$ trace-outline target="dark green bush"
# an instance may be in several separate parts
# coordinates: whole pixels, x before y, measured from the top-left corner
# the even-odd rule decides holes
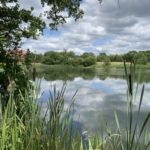
[[[97,64],[96,63],[96,58],[91,56],[87,56],[89,57],[84,58],[81,64],[86,67],[93,65]]]

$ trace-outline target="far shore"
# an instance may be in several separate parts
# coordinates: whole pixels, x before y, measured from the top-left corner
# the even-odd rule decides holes
[[[103,62],[98,62],[94,65],[86,67],[82,66],[72,66],[73,67],[91,68],[97,68],[104,67],[119,68],[124,68],[124,62],[111,62],[109,65],[105,65],[105,67]],[[48,66],[57,67],[66,66],[70,66],[72,65],[61,65],[63,64],[55,65],[50,65],[39,63],[33,63],[32,65],[34,66],[35,64],[35,67],[40,67],[44,66],[42,67],[46,66],[44,67]],[[139,69],[150,69],[150,63],[145,64],[147,65],[140,64],[136,64],[136,68]],[[128,66],[131,64],[127,62],[126,65]]]

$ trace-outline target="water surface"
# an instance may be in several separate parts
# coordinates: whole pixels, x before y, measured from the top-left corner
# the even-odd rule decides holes
[[[101,68],[97,69],[83,69],[75,68],[77,69],[69,68],[52,68],[50,67],[41,71],[40,69],[39,78],[41,78],[41,93],[43,93],[39,101],[44,103],[43,109],[46,109],[49,96],[49,91],[53,85],[56,85],[57,89],[60,90],[64,82],[67,86],[65,97],[65,108],[71,103],[71,99],[77,89],[78,91],[75,97],[74,110],[73,114],[74,116],[74,120],[79,122],[83,125],[84,129],[92,132],[96,132],[100,127],[100,116],[103,116],[103,121],[104,125],[107,125],[115,129],[116,127],[114,112],[116,111],[118,115],[119,120],[122,127],[126,127],[126,115],[127,109],[126,104],[127,100],[126,95],[127,86],[124,74],[124,70],[122,69]],[[136,115],[139,102],[141,89],[143,84],[145,84],[145,90],[141,113],[140,118],[140,123],[142,120],[150,110],[150,78],[149,73],[149,71],[142,72],[142,78],[140,81],[139,86],[138,93],[134,102],[133,108]],[[137,82],[135,82],[133,87],[136,87]],[[136,81],[139,79],[137,77]]]

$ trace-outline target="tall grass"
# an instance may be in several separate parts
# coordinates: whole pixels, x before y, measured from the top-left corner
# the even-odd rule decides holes
[[[71,132],[72,118],[71,114],[72,108],[72,103],[64,113],[64,98],[65,86],[63,86],[61,90],[57,91],[55,87],[53,92],[50,92],[50,96],[46,113],[44,116],[42,116],[41,107],[37,105],[35,100],[36,98],[35,94],[31,88],[32,93],[26,93],[25,97],[20,96],[20,102],[19,115],[17,112],[18,109],[15,103],[13,95],[11,96],[7,105],[4,112],[0,111],[0,150],[49,150],[58,150],[62,149],[67,150],[75,150],[76,148],[80,149],[81,145],[81,137],[77,130],[74,135]],[[72,101],[73,103],[74,98],[73,96]],[[2,110],[2,107],[0,107],[0,110]],[[62,116],[63,113],[63,118]]]
[[[134,84],[134,76],[135,68],[133,64],[131,64],[130,71],[126,69],[126,64],[124,64],[128,87],[127,92],[127,119],[126,128],[124,129],[121,128],[117,112],[114,112],[114,118],[116,122],[116,131],[111,130],[111,127],[107,127],[107,131],[104,131],[104,125],[103,116],[101,116],[100,129],[100,134],[95,134],[97,135],[87,137],[86,132],[82,133],[78,130],[74,129],[73,125],[73,121],[72,114],[75,95],[73,95],[70,105],[65,111],[64,106],[64,98],[66,86],[63,86],[61,90],[57,90],[55,86],[50,92],[50,96],[47,105],[47,109],[43,117],[42,112],[42,106],[37,105],[36,101],[38,93],[38,91],[35,95],[35,89],[31,89],[30,93],[26,93],[25,98],[20,94],[20,99],[15,99],[12,94],[4,111],[2,111],[2,107],[0,104],[0,150],[127,150],[146,150],[150,149],[150,144],[149,129],[146,128],[150,117],[150,113],[149,112],[143,122],[141,122],[139,127],[139,117],[142,105],[143,98],[144,92],[144,85],[142,89],[141,95],[137,112],[137,118],[133,122],[133,103],[137,93],[138,86],[134,89],[133,82]],[[17,107],[19,102],[19,108]],[[19,101],[16,103],[14,102]]]

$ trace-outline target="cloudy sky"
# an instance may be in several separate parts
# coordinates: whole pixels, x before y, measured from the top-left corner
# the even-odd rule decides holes
[[[22,47],[26,49],[27,48],[38,53],[43,53],[47,51],[59,51],[65,49],[71,50],[78,54],[82,54],[84,52],[92,52],[96,54],[103,52],[109,53],[124,53],[130,50],[143,50],[150,49],[150,0],[120,0],[120,5],[118,5],[117,0],[104,0],[100,6],[98,0],[83,0],[81,7],[84,10],[85,14],[83,18],[76,22],[72,21],[74,20],[69,18],[67,24],[60,26],[58,31],[50,31],[47,27],[44,31],[44,34],[37,39],[39,40],[34,40],[30,39],[26,40],[23,40],[23,44]],[[35,8],[35,14],[37,14],[48,8],[41,8],[40,4],[35,0],[21,0],[21,6],[27,8],[32,4]]]

